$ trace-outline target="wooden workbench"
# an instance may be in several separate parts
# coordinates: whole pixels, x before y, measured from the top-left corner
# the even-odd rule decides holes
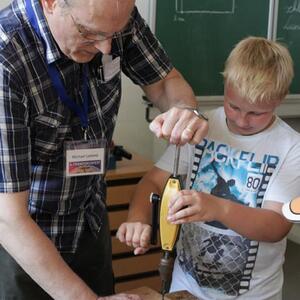
[[[140,296],[141,296],[142,300],[162,300],[162,295],[160,294],[156,291],[148,287],[141,287],[136,289],[135,289],[125,292],[128,293],[136,294]],[[186,291],[180,291],[171,293],[165,295],[164,300],[200,300],[195,297],[188,292]]]
[[[132,160],[123,159],[122,161],[118,161],[116,169],[108,171],[106,177],[108,187],[107,192],[107,202],[111,234],[112,246],[113,269],[114,271],[116,286],[115,285],[116,292],[121,292],[143,286],[147,286],[159,291],[161,283],[158,271],[159,262],[161,257],[161,249],[159,245],[151,247],[147,254],[135,256],[133,253],[133,249],[122,243],[115,237],[116,232],[121,223],[125,222],[127,218],[129,202],[134,192],[136,185],[145,173],[152,168],[153,164],[150,160],[144,158],[137,154],[133,153]]]

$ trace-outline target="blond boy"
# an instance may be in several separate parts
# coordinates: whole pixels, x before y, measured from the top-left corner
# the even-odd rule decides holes
[[[224,106],[207,113],[209,120],[209,132],[205,139],[196,146],[187,145],[182,147],[179,172],[186,177],[186,189],[180,192],[171,200],[168,219],[171,223],[182,224],[177,247],[177,256],[174,267],[171,291],[186,289],[200,299],[260,299],[282,299],[281,293],[283,281],[282,267],[286,243],[286,236],[292,225],[282,216],[281,209],[282,205],[300,194],[300,135],[291,128],[275,114],[275,109],[281,104],[288,92],[293,75],[293,64],[288,50],[278,43],[255,37],[249,37],[238,43],[229,56],[223,73],[225,86],[224,95]],[[156,165],[141,181],[132,201],[127,223],[122,224],[118,232],[119,239],[134,247],[136,254],[144,253],[149,248],[150,226],[149,228],[150,213],[149,196],[150,192],[162,193],[166,181],[172,171],[174,156],[174,146],[170,146]]]

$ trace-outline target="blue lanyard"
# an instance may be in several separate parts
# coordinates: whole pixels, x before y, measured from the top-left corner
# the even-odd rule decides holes
[[[83,129],[87,129],[88,125],[88,92],[87,85],[86,66],[84,66],[83,77],[83,84],[82,93],[84,101],[83,104],[83,108],[71,99],[67,93],[60,76],[60,74],[56,67],[52,64],[51,64],[49,65],[48,66],[48,72],[50,76],[52,82],[56,90],[59,95],[60,100],[76,113],[79,118]]]
[[[83,108],[79,105],[69,97],[63,83],[59,72],[56,66],[52,63],[47,65],[48,69],[48,73],[60,100],[72,110],[76,113],[76,114],[80,119],[81,124],[82,128],[86,131],[88,127],[88,110],[89,98],[87,76],[87,65],[84,65],[83,72],[83,80],[82,95],[84,100],[83,103]],[[39,28],[37,20],[30,0],[26,0],[26,12],[29,18],[29,22],[33,27],[40,40],[45,44]]]

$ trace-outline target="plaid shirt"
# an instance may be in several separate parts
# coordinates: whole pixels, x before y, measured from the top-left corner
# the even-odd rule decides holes
[[[81,87],[82,83],[82,65],[70,60],[60,52],[49,30],[38,0],[30,0],[34,9],[43,40],[39,40],[28,20],[23,0],[14,0],[11,5],[0,12],[0,142],[0,192],[5,193],[29,190],[28,208],[32,217],[61,252],[75,253],[79,238],[87,222],[93,232],[99,232],[101,225],[101,216],[105,208],[106,187],[103,178],[96,176],[64,177],[64,140],[79,140],[83,138],[80,121],[76,114],[60,101],[48,74],[47,64],[55,64],[60,73],[68,94],[76,103],[82,103]],[[138,85],[148,85],[165,77],[172,68],[169,59],[135,8],[128,29],[134,34],[113,39],[111,53],[114,57],[120,57],[122,71]],[[88,138],[93,139],[106,138],[107,142],[111,141],[121,96],[121,71],[106,83],[102,75],[102,56],[100,52],[88,65],[88,83],[90,98],[88,113],[89,123]]]

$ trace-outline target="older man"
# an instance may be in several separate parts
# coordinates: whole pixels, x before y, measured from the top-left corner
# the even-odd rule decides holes
[[[131,78],[134,83],[140,85],[149,99],[164,112],[150,126],[157,136],[166,138],[174,144],[197,143],[207,131],[207,125],[193,110],[196,106],[195,97],[190,87],[170,62],[166,54],[139,14],[132,0],[14,0],[10,6],[1,12],[0,59],[1,84],[0,103],[1,114],[0,119],[1,166],[0,173],[0,288],[0,299],[36,300],[53,299],[67,300],[122,299],[140,299],[131,295],[116,295],[105,298],[114,292],[111,259],[111,248],[105,204],[105,169],[106,145],[111,141],[121,95],[121,71]]]

